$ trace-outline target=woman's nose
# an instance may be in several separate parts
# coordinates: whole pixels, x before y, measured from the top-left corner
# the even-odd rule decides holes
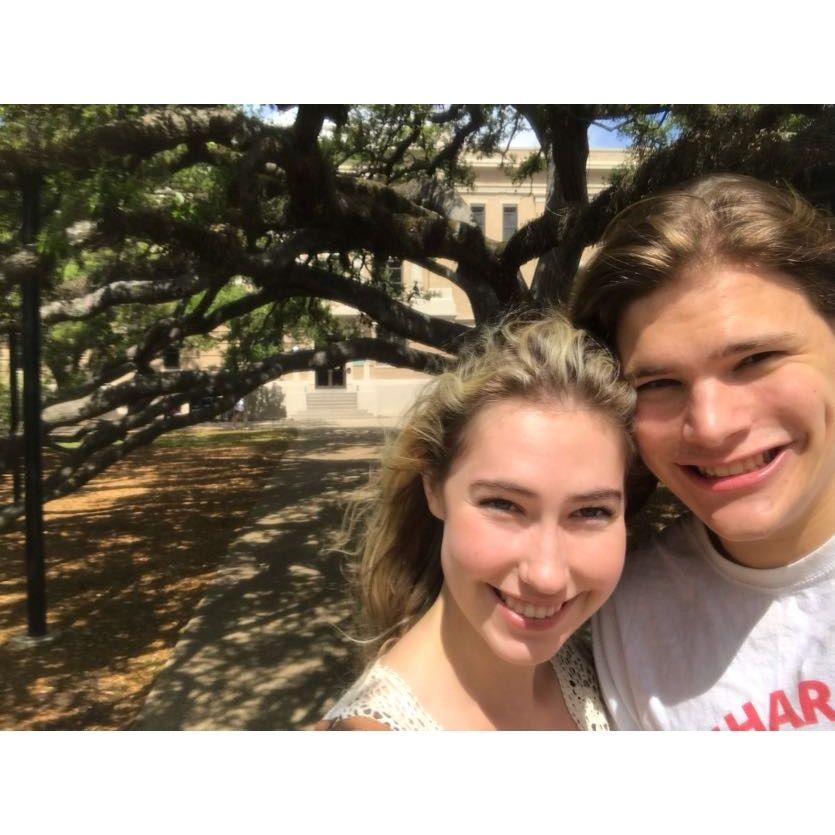
[[[569,567],[566,551],[566,544],[557,530],[548,529],[540,531],[538,536],[532,537],[527,552],[521,560],[518,569],[520,581],[528,591],[543,597],[556,597],[564,595],[569,582]]]

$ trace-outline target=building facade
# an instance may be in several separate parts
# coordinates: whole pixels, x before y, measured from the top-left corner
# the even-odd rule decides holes
[[[396,418],[409,406],[428,379],[425,374],[372,361],[356,361],[335,369],[291,373],[267,385],[273,392],[272,401],[280,404],[285,416],[292,419],[314,419],[331,415]],[[473,187],[459,192],[462,199],[470,206],[474,220],[489,239],[506,241],[516,230],[543,213],[546,199],[546,184],[544,172],[522,183],[514,184],[500,157],[478,159],[471,162],[475,175]],[[394,265],[406,289],[416,294],[410,303],[419,312],[469,325],[474,324],[473,314],[466,294],[448,280],[420,266],[405,261]],[[628,152],[623,150],[592,149],[589,156],[587,174],[589,196],[593,197],[607,186],[613,171],[626,162]],[[358,315],[356,309],[340,304],[333,304],[332,313],[348,321]],[[537,263],[529,261],[521,270],[525,281],[531,284]],[[524,159],[531,151],[519,150],[510,153],[518,161]]]

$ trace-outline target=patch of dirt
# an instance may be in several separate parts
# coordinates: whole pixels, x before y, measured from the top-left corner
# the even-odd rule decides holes
[[[121,729],[131,725],[155,677],[169,657],[181,627],[187,622],[266,481],[278,465],[291,435],[285,430],[231,432],[202,427],[168,443],[141,450],[118,463],[73,495],[46,504],[44,511],[48,640],[34,644],[20,639],[26,634],[26,594],[23,527],[0,536],[0,729]],[[0,483],[0,504],[9,499],[9,477]]]

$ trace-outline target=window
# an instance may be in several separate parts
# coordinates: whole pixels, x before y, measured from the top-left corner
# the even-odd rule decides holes
[[[502,242],[507,242],[516,231],[518,227],[518,215],[516,206],[504,205],[503,210]]]
[[[386,284],[396,292],[402,288],[402,259],[393,257],[389,257],[386,262]]]
[[[481,204],[472,204],[470,207],[474,224],[481,230],[482,234],[485,234],[486,224],[485,209],[485,205]]]

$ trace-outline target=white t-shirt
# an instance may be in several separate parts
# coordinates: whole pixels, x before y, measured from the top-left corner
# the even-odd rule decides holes
[[[647,730],[835,730],[835,537],[802,559],[782,568],[754,570],[731,562],[714,550],[703,524],[689,514],[676,521],[644,549],[628,556],[621,584],[593,621],[594,655],[604,700],[618,730]]]

